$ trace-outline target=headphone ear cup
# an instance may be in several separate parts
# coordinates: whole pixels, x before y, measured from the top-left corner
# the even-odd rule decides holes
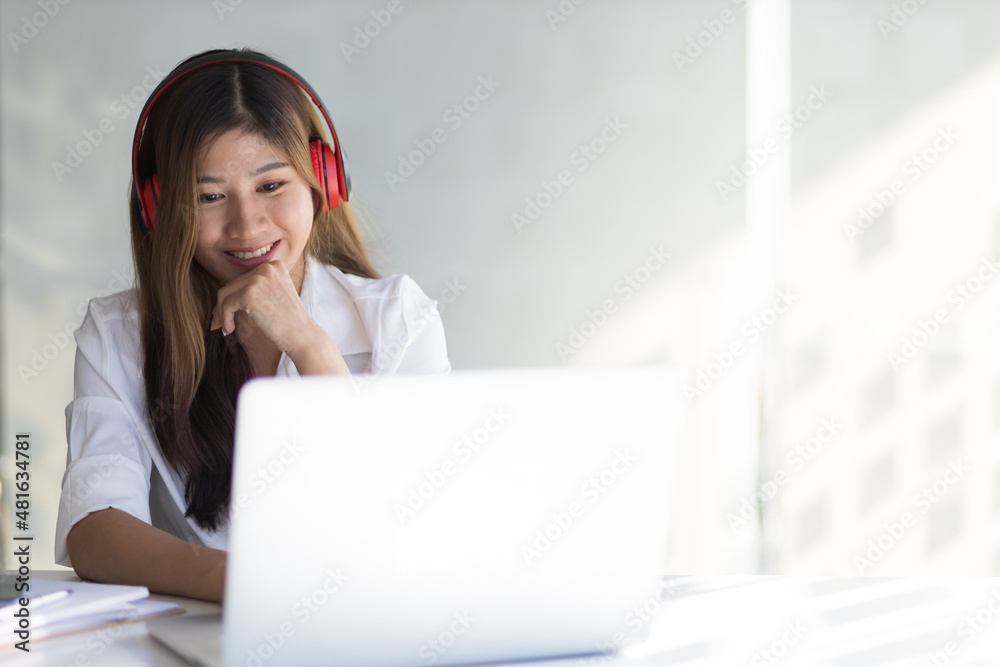
[[[322,211],[330,210],[339,206],[341,199],[340,187],[341,179],[341,172],[334,153],[329,145],[319,140],[310,141],[310,151],[314,173],[319,183],[323,198],[320,209]]]
[[[342,146],[338,146],[338,158],[337,163],[339,182],[339,195],[343,201],[349,201],[351,193],[351,182],[346,155]]]
[[[157,205],[160,194],[158,175],[154,174],[144,182],[140,197],[144,219],[147,228],[151,236],[154,228],[157,211]]]

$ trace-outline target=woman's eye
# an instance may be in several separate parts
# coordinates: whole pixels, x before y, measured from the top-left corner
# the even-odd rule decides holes
[[[281,182],[273,182],[265,184],[260,188],[266,192],[273,192],[284,183]]]
[[[220,195],[216,193],[207,193],[199,195],[199,202],[204,203],[211,203],[217,201]]]

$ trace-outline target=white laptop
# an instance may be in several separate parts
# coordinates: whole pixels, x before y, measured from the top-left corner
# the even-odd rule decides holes
[[[150,623],[150,632],[190,660],[208,665],[447,665],[574,656],[610,651],[622,640],[636,642],[628,615],[658,592],[666,551],[669,509],[684,412],[680,373],[671,367],[653,364],[627,367],[556,367],[454,371],[448,376],[407,375],[252,379],[238,399],[231,523],[221,651],[188,632],[192,626],[213,631],[204,618],[176,618]]]

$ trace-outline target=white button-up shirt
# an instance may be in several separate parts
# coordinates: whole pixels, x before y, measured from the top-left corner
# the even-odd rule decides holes
[[[93,511],[114,507],[193,543],[221,549],[227,547],[227,531],[209,532],[185,517],[184,480],[164,459],[147,416],[135,289],[91,300],[87,314],[76,334],[77,352],[75,362],[74,397],[66,409],[68,451],[56,526],[55,562],[72,567],[65,540],[72,526]],[[436,304],[406,274],[377,279],[359,277],[309,258],[300,295],[307,312],[331,337],[352,373],[446,373],[450,371],[443,328]],[[294,363],[283,352],[275,376],[298,376]]]

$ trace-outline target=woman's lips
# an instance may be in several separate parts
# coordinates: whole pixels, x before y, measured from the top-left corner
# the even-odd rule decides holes
[[[248,258],[241,258],[236,256],[230,252],[224,252],[225,257],[232,263],[238,266],[243,267],[252,268],[261,264],[271,261],[281,241],[275,241],[270,244],[270,248],[267,244],[253,252],[239,252],[239,254]],[[258,256],[252,256],[259,252],[266,249],[265,253]]]

